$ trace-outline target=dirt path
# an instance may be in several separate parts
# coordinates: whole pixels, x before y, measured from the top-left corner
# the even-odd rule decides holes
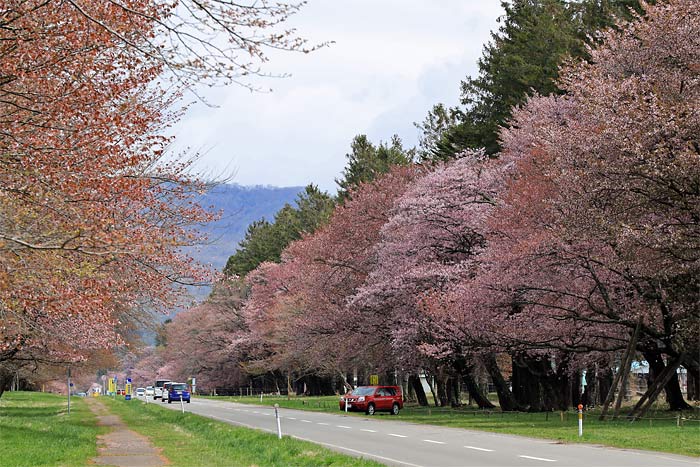
[[[159,450],[153,446],[148,438],[129,429],[119,417],[111,414],[105,405],[97,399],[88,397],[87,401],[91,411],[97,415],[99,425],[113,428],[110,432],[98,437],[98,457],[92,459],[92,464],[122,467],[141,467],[164,466],[169,464],[168,460],[161,455]]]

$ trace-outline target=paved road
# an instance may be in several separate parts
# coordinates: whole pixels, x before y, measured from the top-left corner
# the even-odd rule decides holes
[[[700,466],[698,459],[667,454],[608,448],[593,445],[561,444],[551,441],[490,433],[401,422],[400,418],[382,414],[371,417],[358,417],[284,409],[280,409],[282,434],[309,441],[355,456],[369,458],[388,465],[409,467],[460,466],[590,467],[681,467]],[[205,399],[192,399],[192,404],[184,404],[187,411],[229,423],[276,433],[276,422],[273,408]],[[156,402],[164,407],[181,411],[179,403],[163,404]]]

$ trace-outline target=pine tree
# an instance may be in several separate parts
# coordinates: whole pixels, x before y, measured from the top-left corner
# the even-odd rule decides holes
[[[399,165],[405,166],[411,164],[417,155],[414,148],[404,149],[401,139],[397,135],[393,136],[389,144],[381,142],[376,146],[370,142],[366,135],[357,135],[351,145],[352,152],[346,156],[348,162],[342,173],[342,178],[336,179],[336,183],[339,187],[338,194],[338,199],[341,203],[350,196],[350,192],[364,182],[372,181],[380,174],[387,173],[392,166]]]

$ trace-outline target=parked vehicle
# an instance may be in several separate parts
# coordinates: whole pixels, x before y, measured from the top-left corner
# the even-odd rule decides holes
[[[167,398],[168,403],[176,402],[181,400],[185,402],[190,403],[191,396],[186,383],[168,383],[167,388],[167,396],[165,392],[163,398]]]
[[[373,415],[377,411],[387,411],[396,416],[403,407],[403,400],[400,386],[360,386],[340,398],[339,405],[340,410],[344,410],[347,403],[347,410],[362,411],[369,415]]]
[[[154,387],[152,386],[147,386],[145,389],[145,396],[148,397],[153,397],[155,393]]]
[[[145,388],[137,388],[135,393],[137,397],[144,397],[145,395]]]
[[[158,379],[160,380],[156,380],[154,387],[154,399],[157,399],[162,398],[163,394],[163,388],[164,384],[170,382],[170,380],[168,379]]]

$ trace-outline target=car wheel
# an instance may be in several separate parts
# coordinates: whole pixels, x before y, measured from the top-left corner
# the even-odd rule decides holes
[[[168,403],[171,404],[172,402],[172,400],[170,399],[168,399]]]
[[[375,407],[373,403],[370,403],[367,408],[366,413],[368,415],[374,415],[375,413]]]
[[[400,410],[399,405],[398,403],[394,403],[392,406],[391,414],[394,415],[398,415]]]
[[[189,404],[190,402],[189,398],[186,402]]]

